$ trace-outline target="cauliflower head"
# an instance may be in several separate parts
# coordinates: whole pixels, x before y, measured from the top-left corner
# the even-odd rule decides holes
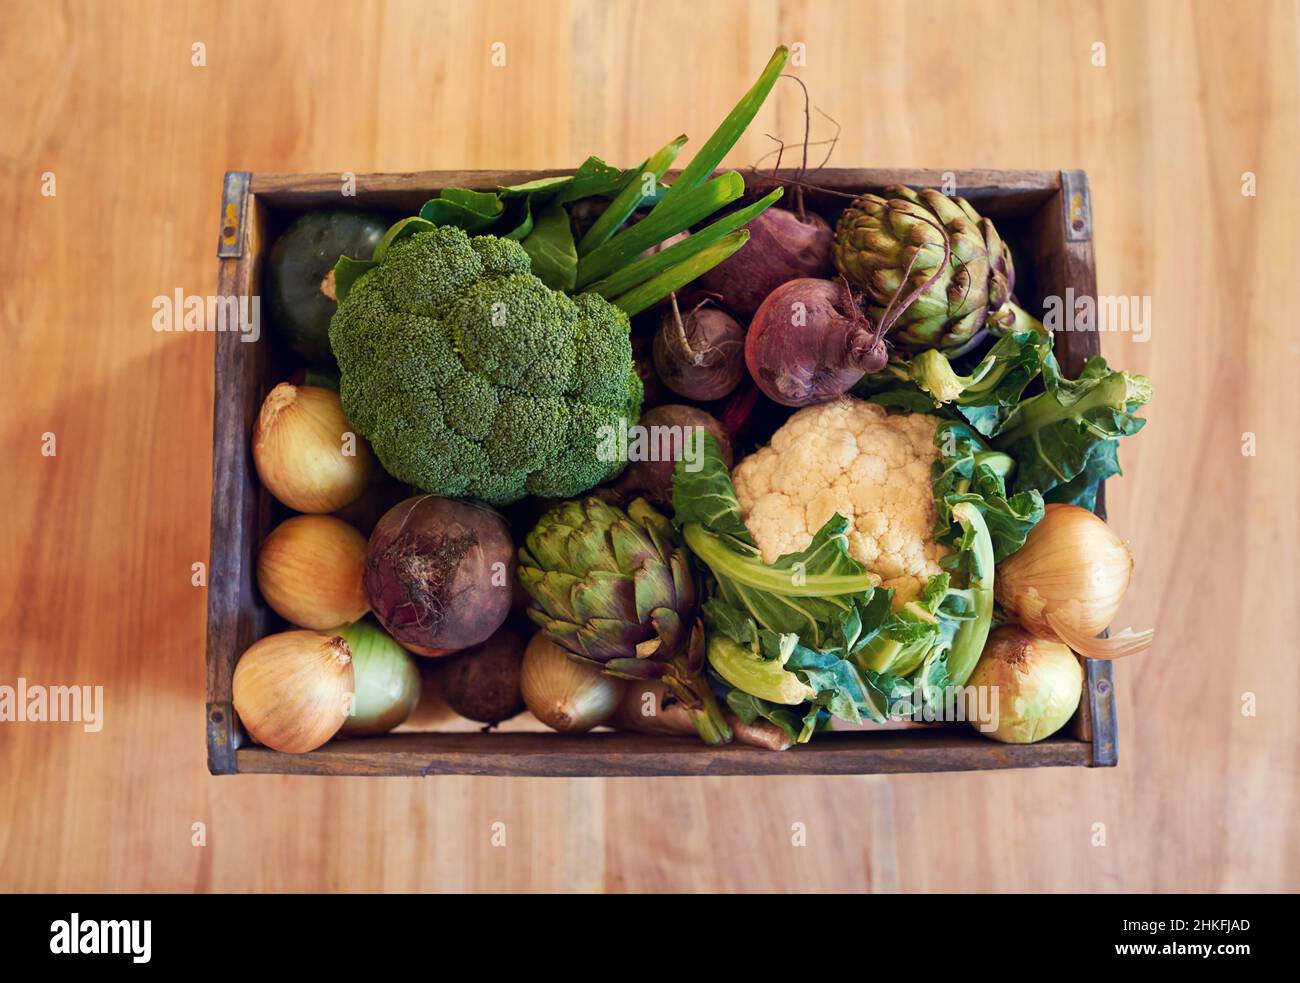
[[[848,547],[850,554],[882,579],[883,586],[895,589],[895,606],[917,597],[929,578],[942,572],[938,561],[949,551],[932,539],[936,518],[930,467],[939,455],[934,439],[938,418],[922,414],[890,414],[876,404],[849,398],[803,408],[791,416],[766,446],[743,460],[733,471],[733,480],[743,518],[768,564],[781,555],[806,549],[821,526],[837,512],[849,520]]]
[[[338,307],[330,326],[330,343],[341,373],[340,394],[347,419],[370,443],[387,471],[400,480],[438,496],[477,498],[501,506],[529,495],[562,498],[574,496],[613,476],[624,464],[598,456],[602,432],[639,417],[643,386],[633,366],[627,315],[594,293],[571,297],[549,288],[531,272],[529,256],[517,242],[492,236],[472,237],[456,227],[441,227],[394,241],[378,265],[358,278]]]

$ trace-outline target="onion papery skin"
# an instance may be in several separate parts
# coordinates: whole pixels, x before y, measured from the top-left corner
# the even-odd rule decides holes
[[[969,721],[985,736],[1004,743],[1027,744],[1045,739],[1063,727],[1074,714],[1082,697],[1083,679],[1082,665],[1072,651],[1062,643],[1035,637],[1015,626],[1004,626],[991,633],[978,663],[966,683],[966,687],[993,688],[997,691],[996,727],[983,731],[980,720]],[[978,698],[977,705],[992,707],[991,698]]]
[[[679,736],[696,736],[696,729],[685,707],[670,691],[662,680],[628,680],[623,698],[610,722],[616,729],[640,733]]]
[[[1075,505],[1047,504],[1043,518],[1030,532],[1023,547],[1002,562],[996,569],[995,597],[1006,613],[1033,635],[1046,639],[1058,639],[1047,619],[1048,612],[1089,637],[1105,630],[1118,610],[1130,583],[1134,558],[1122,540],[1096,515]]]
[[[325,388],[281,383],[270,392],[263,404],[253,430],[252,451],[260,482],[283,504],[301,513],[328,513],[343,508],[358,499],[379,470],[369,443],[352,429],[345,416],[338,393]]]
[[[304,753],[322,746],[339,731],[349,711],[355,686],[350,647],[342,637],[320,632],[297,630],[268,635],[254,644],[241,657],[233,675],[233,703],[243,725],[253,739],[269,748],[288,753]]]
[[[343,520],[324,515],[300,515],[287,519],[272,531],[260,549],[257,561],[258,587],[264,598],[276,613],[298,627],[323,631],[361,618],[370,607],[362,582],[368,542],[362,534]]]
[[[521,676],[521,688],[526,706],[537,719],[554,730],[564,733],[583,733],[610,720],[618,709],[626,689],[625,681],[580,664],[571,659],[568,652],[539,632],[532,639],[525,650]]]

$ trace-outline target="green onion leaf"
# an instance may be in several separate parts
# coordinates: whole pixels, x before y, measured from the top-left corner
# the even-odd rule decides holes
[[[724,216],[704,229],[659,252],[641,258],[586,288],[608,298],[620,295],[680,262],[697,254],[729,233],[745,225],[782,197],[783,189],[778,187],[758,202]]]
[[[644,194],[643,182],[646,174],[653,175],[655,185],[672,164],[688,137],[683,134],[663,147],[632,173],[631,177],[607,208],[596,220],[578,244],[578,255],[584,256],[607,241],[623,224],[653,193],[653,187],[650,195]]]
[[[681,288],[726,259],[747,242],[750,234],[747,230],[741,229],[731,233],[690,258],[678,263],[652,279],[613,299],[612,303],[626,312],[630,317],[654,305],[674,291]]]
[[[589,284],[636,260],[641,252],[690,227],[741,196],[744,191],[744,180],[738,172],[728,172],[679,197],[673,209],[664,209],[661,202],[647,218],[624,230],[580,259],[578,267],[577,287],[583,290]]]
[[[702,184],[717,167],[743,133],[755,116],[780,75],[789,55],[789,48],[782,46],[777,48],[759,78],[677,178],[656,207],[652,216]]]

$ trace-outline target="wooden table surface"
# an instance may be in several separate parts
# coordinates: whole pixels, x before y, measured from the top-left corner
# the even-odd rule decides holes
[[[63,724],[0,723],[0,890],[438,890],[1294,891],[1300,888],[1300,757],[1296,422],[1300,417],[1300,337],[1288,291],[1297,282],[1298,16],[1296,2],[792,2],[346,3],[4,2],[0,35],[0,211],[11,225],[0,253],[0,317],[5,351],[0,591],[0,682],[102,684],[107,708],[101,733]],[[1153,297],[1151,339],[1105,336],[1105,354],[1154,380],[1149,427],[1122,450],[1126,476],[1110,486],[1111,519],[1139,560],[1121,623],[1157,627],[1158,648],[1118,670],[1119,768],[900,777],[607,780],[210,778],[203,749],[204,589],[191,587],[191,564],[208,556],[213,338],[151,330],[155,295],[215,292],[219,188],[224,170],[352,171],[573,166],[590,152],[628,165],[679,131],[702,141],[780,42],[805,44],[799,75],[843,131],[833,160],[840,165],[1087,169],[1091,180],[1100,293]],[[770,147],[765,131],[797,141],[803,126],[798,88],[784,83],[729,160],[748,165]]]

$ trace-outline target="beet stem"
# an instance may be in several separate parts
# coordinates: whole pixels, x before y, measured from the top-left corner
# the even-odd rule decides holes
[[[832,117],[819,108],[816,110],[836,127],[835,135],[828,141],[821,141],[830,143],[825,157],[818,167],[818,170],[825,168],[829,162],[838,141],[842,128],[840,124]],[[796,190],[801,193],[802,187]]]
[[[810,96],[806,85],[799,77],[792,75],[785,75],[798,83],[803,92],[804,100],[805,129],[803,142],[800,168],[796,177],[797,183],[794,195],[797,216],[801,222],[807,222],[807,217],[805,209],[802,182],[807,172],[811,122]]]

